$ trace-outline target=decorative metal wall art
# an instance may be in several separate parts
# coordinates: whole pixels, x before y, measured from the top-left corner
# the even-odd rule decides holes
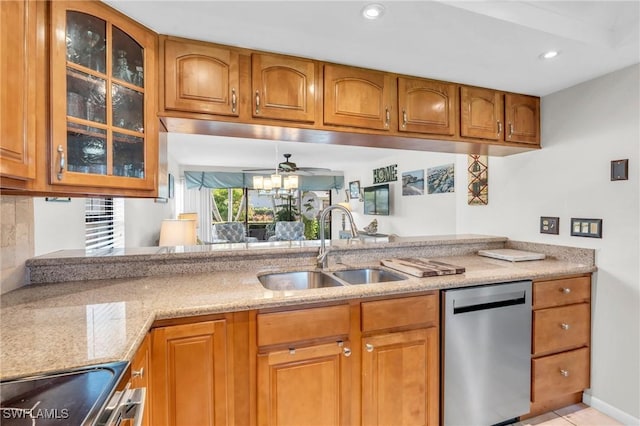
[[[488,156],[484,155],[472,155],[468,155],[468,205],[488,205]]]
[[[396,164],[376,169],[373,170],[373,183],[375,184],[389,182],[393,181],[397,181],[397,164]]]

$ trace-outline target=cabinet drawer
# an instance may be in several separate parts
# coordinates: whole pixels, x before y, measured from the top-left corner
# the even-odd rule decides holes
[[[588,345],[590,334],[590,305],[586,303],[580,304],[534,311],[533,316],[533,339],[532,354],[539,354],[559,351]]]
[[[583,302],[588,302],[590,299],[590,277],[578,277],[574,278],[535,282],[533,286],[533,309],[537,309]]]
[[[435,294],[422,296],[366,302],[362,303],[362,331],[373,331],[413,325],[420,325],[427,326],[437,324],[437,296]]]
[[[348,305],[304,309],[282,312],[257,314],[257,340],[259,346],[264,346],[303,341],[319,340],[335,336],[348,336],[350,328],[350,314]]]
[[[540,358],[532,360],[532,402],[549,400],[564,395],[579,392],[589,387],[589,350],[585,348],[580,349]]]

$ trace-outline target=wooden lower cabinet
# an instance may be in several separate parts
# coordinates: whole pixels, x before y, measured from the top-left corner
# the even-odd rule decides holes
[[[349,342],[330,343],[300,348],[281,350],[258,355],[257,360],[257,425],[292,425],[336,425],[349,424],[351,363]]]
[[[427,328],[394,333],[389,333],[363,338],[362,369],[362,425],[390,425],[394,424],[411,425],[437,425],[439,420],[438,408],[439,400],[437,396],[439,391],[438,334],[437,327]]]
[[[233,414],[233,372],[228,351],[227,330],[227,319],[209,321],[155,328],[151,331],[152,344],[152,419],[154,425],[229,425],[234,423]]]
[[[590,386],[590,316],[591,312],[590,299],[591,280],[589,276],[580,276],[533,282],[532,360],[531,407],[529,417],[581,401],[583,390]]]
[[[150,418],[151,407],[150,406],[150,396],[152,391],[150,385],[151,352],[150,335],[147,334],[131,362],[131,388],[146,388],[146,395],[144,408],[144,412],[141,425],[144,426],[149,426],[153,424]]]

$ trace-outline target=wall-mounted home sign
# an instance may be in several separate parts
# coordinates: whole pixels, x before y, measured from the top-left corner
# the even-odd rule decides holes
[[[393,181],[397,181],[397,164],[396,164],[376,169],[373,170],[373,183],[375,184],[389,182]]]

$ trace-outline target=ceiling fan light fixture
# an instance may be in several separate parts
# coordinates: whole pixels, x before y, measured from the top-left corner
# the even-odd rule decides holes
[[[554,58],[558,56],[560,52],[555,50],[550,50],[539,55],[539,58],[545,60],[553,59]]]
[[[270,178],[266,179],[264,179],[263,185],[263,189],[266,191],[270,191],[273,189],[272,182]]]
[[[382,17],[384,13],[385,9],[383,5],[377,3],[373,3],[365,6],[362,10],[362,15],[365,19],[372,20],[378,19]]]
[[[298,189],[298,185],[299,181],[297,175],[289,175],[284,178],[284,189],[289,190],[294,190]]]
[[[270,178],[272,188],[273,188],[277,189],[282,187],[282,182],[281,175],[280,175],[276,173],[276,174],[271,175],[271,180]]]
[[[256,189],[260,190],[264,189],[264,180],[263,176],[253,176],[253,188]]]

